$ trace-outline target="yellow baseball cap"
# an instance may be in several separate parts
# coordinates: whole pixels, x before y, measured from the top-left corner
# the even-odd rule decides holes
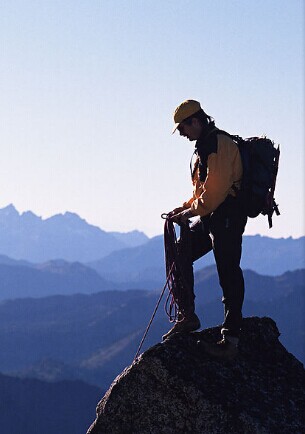
[[[199,102],[194,100],[185,100],[176,108],[173,116],[175,124],[171,134],[173,134],[181,123],[186,119],[200,110],[201,110],[201,107]]]

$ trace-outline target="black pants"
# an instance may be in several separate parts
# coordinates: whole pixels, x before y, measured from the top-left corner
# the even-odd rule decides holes
[[[185,278],[188,283],[188,295],[187,293],[178,308],[187,316],[194,311],[194,285],[193,262],[201,257],[213,249],[215,259],[219,277],[219,282],[223,292],[224,314],[224,319],[222,331],[222,335],[239,336],[242,318],[242,308],[244,297],[244,280],[242,271],[240,267],[240,263],[242,248],[242,235],[244,231],[247,220],[239,200],[229,196],[211,215],[202,218],[191,225],[189,245],[190,243],[191,261],[185,261]],[[179,248],[181,256],[183,256],[184,242],[181,238],[179,241]]]

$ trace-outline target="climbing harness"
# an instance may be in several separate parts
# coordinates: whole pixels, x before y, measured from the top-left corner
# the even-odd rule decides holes
[[[136,361],[139,355],[147,335],[158,309],[166,289],[168,289],[168,295],[165,304],[165,311],[169,318],[170,322],[177,322],[182,320],[183,318],[181,311],[179,311],[179,301],[187,288],[187,281],[184,276],[183,267],[183,257],[179,253],[179,243],[185,243],[184,248],[184,254],[188,252],[190,248],[189,226],[188,222],[180,225],[180,240],[178,242],[173,221],[169,216],[169,214],[163,213],[160,218],[165,219],[164,230],[165,266],[166,264],[166,280],[152,315],[143,336],[133,361]]]

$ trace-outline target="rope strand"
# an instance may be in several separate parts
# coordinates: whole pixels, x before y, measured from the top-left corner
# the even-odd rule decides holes
[[[187,288],[186,281],[183,275],[183,267],[179,255],[178,242],[173,222],[168,216],[168,214],[162,214],[161,217],[165,219],[164,230],[164,240],[165,256],[166,272],[167,278],[156,305],[145,331],[134,358],[133,362],[135,362],[139,355],[150,328],[158,309],[166,289],[168,289],[168,295],[165,304],[165,311],[169,318],[170,322],[179,322],[179,314],[180,314],[178,301],[180,297],[181,291],[183,291]],[[189,230],[188,222],[186,225],[183,225],[185,229]],[[180,280],[176,277],[179,276]]]
[[[139,355],[145,340],[151,325],[156,314],[161,301],[163,297],[165,291],[167,287],[168,283],[169,275],[166,280],[166,282],[163,288],[156,305],[153,313],[148,324],[141,341],[139,345],[138,349],[135,355],[133,362],[137,359]]]

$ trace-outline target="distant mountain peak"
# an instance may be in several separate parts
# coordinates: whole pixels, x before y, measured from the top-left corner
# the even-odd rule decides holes
[[[149,239],[146,235],[146,234],[138,230],[133,230],[129,232],[110,232],[110,235],[114,236],[116,239],[122,242],[128,247],[136,247],[145,244]]]
[[[63,219],[70,218],[72,215],[75,220],[81,220],[81,219],[77,214],[66,211],[65,213],[58,213],[51,216],[46,219],[46,220]]]
[[[28,211],[23,212],[20,216],[22,219],[23,220],[28,222],[32,222],[34,223],[42,221],[42,218],[39,216],[38,216],[31,211],[30,210]]]
[[[13,204],[11,204],[0,210],[0,253],[15,259],[23,259],[34,262],[45,262],[51,259],[61,258],[70,261],[89,262],[87,261],[96,260],[109,254],[114,251],[126,247],[126,243],[110,234],[99,227],[91,224],[74,212],[67,211],[63,213],[59,213],[50,217],[46,218],[39,217],[31,211],[26,211],[21,214],[17,211]]]
[[[86,221],[86,220],[82,218],[76,213],[68,211],[67,211],[62,215],[66,218],[69,218],[71,220],[76,220],[80,221],[79,220],[87,222]]]
[[[10,204],[5,207],[0,209],[0,215],[2,215],[6,217],[17,216],[19,216],[20,215],[13,204]]]

